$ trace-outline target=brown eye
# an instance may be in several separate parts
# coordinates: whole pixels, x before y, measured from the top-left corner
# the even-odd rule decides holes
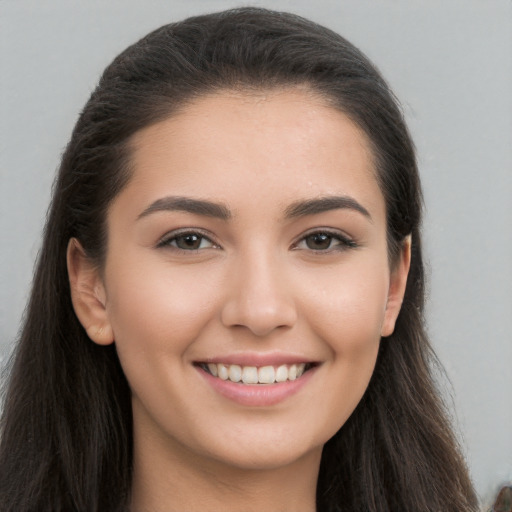
[[[295,249],[308,250],[318,252],[342,251],[348,249],[357,247],[357,243],[341,233],[332,233],[328,231],[318,231],[305,235],[294,247]]]
[[[200,248],[202,243],[203,237],[196,234],[188,234],[186,235],[182,235],[175,238],[176,246],[181,249],[190,250],[196,250]]]
[[[315,233],[304,238],[305,242],[308,249],[315,250],[326,250],[330,248],[333,241],[336,241],[332,235],[325,233]]]
[[[188,251],[197,251],[197,250],[215,247],[215,244],[208,238],[200,233],[189,232],[191,233],[183,233],[168,238],[159,243],[158,247],[168,247]]]

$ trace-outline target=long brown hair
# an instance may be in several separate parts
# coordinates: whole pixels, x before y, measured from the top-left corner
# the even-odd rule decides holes
[[[0,447],[0,512],[125,511],[130,494],[132,461],[132,424],[130,392],[114,347],[92,344],[76,317],[71,304],[65,256],[68,239],[77,236],[89,257],[102,266],[106,248],[105,211],[130,178],[130,138],[135,132],[174,113],[196,97],[222,89],[263,89],[297,85],[310,87],[358,124],[371,140],[378,180],[386,203],[389,254],[394,260],[406,235],[412,236],[412,262],[404,300],[394,333],[382,342],[375,370],[366,393],[351,417],[324,447],[317,489],[318,511],[416,511],[476,511],[476,497],[431,375],[436,360],[424,330],[424,275],[420,238],[422,198],[413,145],[395,98],[375,68],[361,52],[335,32],[294,15],[253,8],[245,8],[197,17],[161,27],[121,53],[107,69],[79,118],[63,157],[54,189],[31,294],[20,337],[12,362],[4,402]]]

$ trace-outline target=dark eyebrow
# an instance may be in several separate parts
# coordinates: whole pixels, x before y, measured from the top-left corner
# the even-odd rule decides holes
[[[289,219],[299,217],[317,214],[336,209],[347,209],[354,210],[364,215],[371,221],[372,219],[370,214],[367,209],[354,199],[348,196],[329,196],[295,202],[286,208],[284,217]]]
[[[155,201],[144,210],[138,217],[138,219],[142,218],[154,212],[169,211],[181,211],[209,217],[214,217],[223,220],[228,220],[231,216],[231,212],[225,205],[205,200],[194,199],[185,197],[179,197],[172,196],[159,199]]]

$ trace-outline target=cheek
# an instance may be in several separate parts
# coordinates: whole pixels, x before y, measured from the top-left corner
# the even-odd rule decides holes
[[[132,265],[132,272],[121,268],[116,272],[112,272],[108,290],[108,313],[112,326],[117,347],[120,351],[146,352],[148,357],[155,351],[183,353],[215,315],[216,294],[219,287],[213,278],[213,273],[207,274],[202,278],[198,274],[197,269],[180,269],[179,272],[167,265],[147,265],[143,267]]]
[[[357,353],[364,350],[366,345],[380,340],[380,334],[385,315],[389,283],[389,271],[385,263],[366,264],[363,260],[360,265],[354,265],[331,272],[326,272],[324,276],[316,274],[314,282],[309,283],[311,292],[302,296],[308,298],[303,303],[304,315],[317,332],[328,342],[334,352],[353,351]]]
[[[156,415],[161,423],[173,424],[173,410],[183,410],[181,400],[188,395],[182,383],[187,381],[190,366],[182,363],[187,359],[188,349],[207,327],[215,316],[217,283],[210,278],[198,278],[198,269],[182,269],[178,272],[167,265],[123,265],[110,273],[108,292],[108,313],[113,329],[117,353],[134,397],[134,412],[146,419],[147,411],[152,411],[149,416]]]
[[[330,388],[335,392],[325,394],[322,409],[331,411],[331,426],[335,432],[350,416],[363,396],[373,373],[381,339],[381,330],[385,314],[388,282],[386,267],[380,272],[367,267],[363,274],[355,271],[345,274],[340,271],[338,279],[317,280],[317,287],[315,293],[311,294],[309,302],[303,304],[304,317],[315,337],[323,342],[330,352],[329,362]]]

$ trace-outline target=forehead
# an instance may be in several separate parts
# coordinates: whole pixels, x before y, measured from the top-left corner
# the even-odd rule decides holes
[[[137,188],[139,195],[147,195],[146,201],[155,199],[155,195],[168,193],[209,197],[231,202],[238,197],[242,206],[247,199],[254,199],[260,190],[284,207],[301,196],[318,196],[346,194],[360,197],[369,203],[369,207],[382,208],[383,199],[375,177],[375,169],[369,143],[365,133],[343,113],[329,105],[322,97],[304,89],[289,89],[255,92],[223,91],[194,100],[178,113],[135,134],[131,142],[132,158],[134,173],[128,188]]]

